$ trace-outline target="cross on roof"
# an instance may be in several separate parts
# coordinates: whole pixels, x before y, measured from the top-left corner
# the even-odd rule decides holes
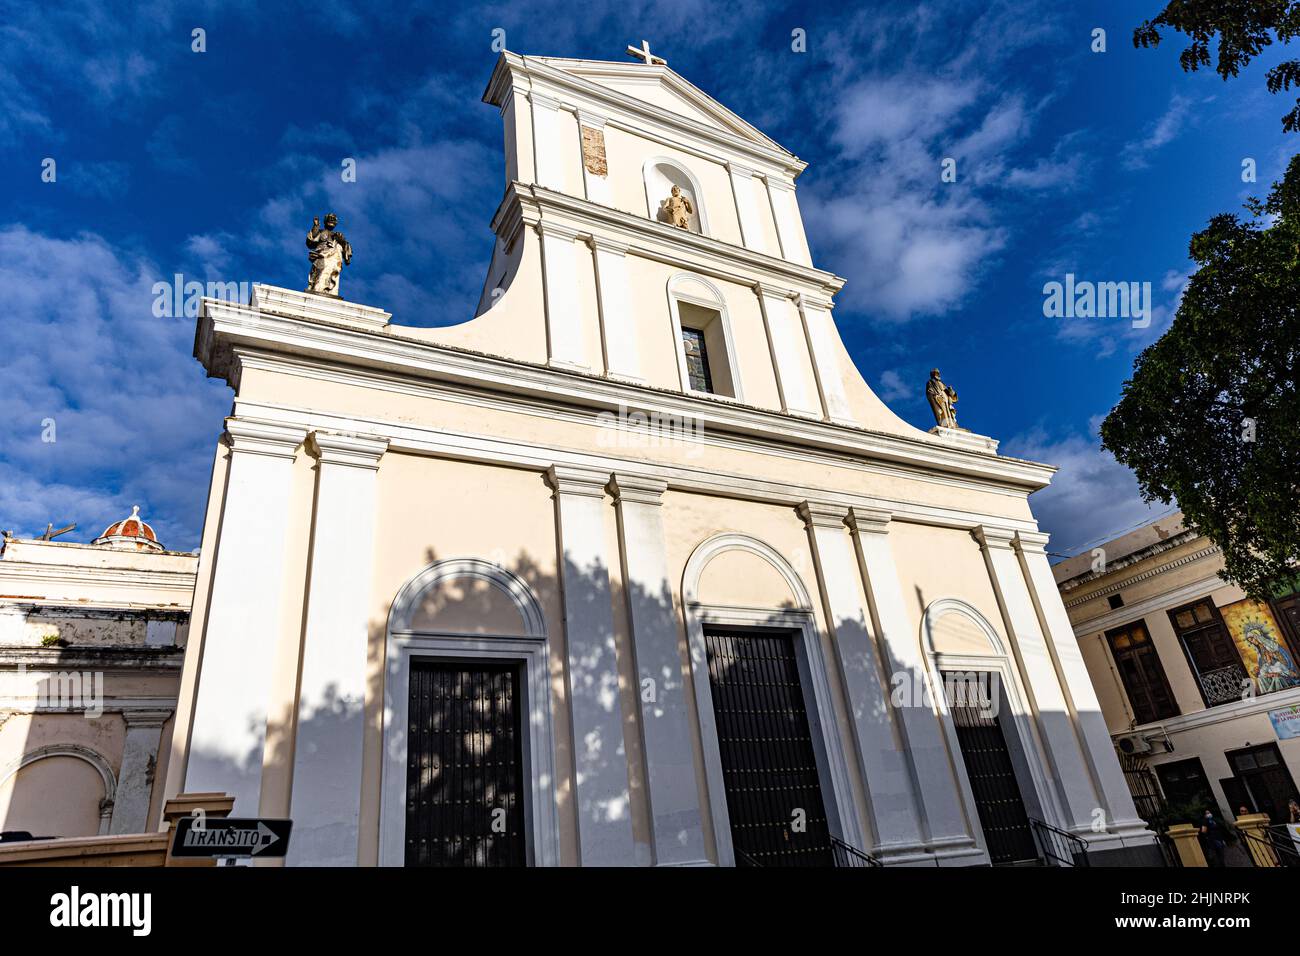
[[[642,59],[646,65],[667,65],[666,59],[652,54],[647,40],[643,40],[640,48],[630,45],[626,48],[626,52],[631,56],[635,58]]]

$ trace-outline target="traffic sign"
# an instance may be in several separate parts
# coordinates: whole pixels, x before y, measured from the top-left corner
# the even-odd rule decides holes
[[[187,816],[177,820],[171,853],[173,857],[221,858],[226,857],[283,857],[286,853],[293,821],[282,819],[234,818],[210,818]]]

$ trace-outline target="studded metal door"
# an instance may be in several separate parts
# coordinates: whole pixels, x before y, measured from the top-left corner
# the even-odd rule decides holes
[[[1004,694],[989,694],[984,680],[997,680],[994,674],[981,674],[978,680],[964,681],[954,674],[945,674],[945,691],[991,861],[994,865],[1033,861],[1039,857],[1004,734],[990,701],[1004,701]]]
[[[408,725],[408,758],[405,862],[407,866],[452,866],[479,867],[526,866],[523,808],[519,677],[518,666],[482,663],[413,661],[410,674]]]
[[[760,866],[833,866],[833,856],[816,760],[792,636],[788,634],[705,631],[711,692],[733,845],[737,859],[748,859]]]

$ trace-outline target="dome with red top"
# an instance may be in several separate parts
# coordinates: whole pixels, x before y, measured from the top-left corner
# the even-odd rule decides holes
[[[92,544],[118,549],[144,551],[160,551],[164,550],[153,529],[139,515],[139,506],[135,505],[130,516],[109,526],[100,537],[94,540]]]

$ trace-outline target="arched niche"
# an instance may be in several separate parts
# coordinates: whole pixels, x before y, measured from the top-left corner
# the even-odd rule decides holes
[[[545,635],[544,619],[539,603],[528,585],[515,574],[491,562],[467,558],[443,560],[428,566],[408,581],[395,598],[390,615],[390,630],[441,633],[513,635],[540,637]]]
[[[475,558],[456,558],[434,562],[410,578],[394,598],[387,626],[380,819],[380,866],[402,866],[404,859],[408,711],[411,663],[419,660],[512,662],[521,666],[522,774],[528,785],[523,788],[529,865],[559,866],[559,848],[553,726],[550,697],[550,643],[545,617],[535,593],[521,577],[495,563]]]
[[[1005,658],[1006,654],[1001,638],[985,618],[971,605],[958,599],[949,598],[934,601],[927,607],[923,622],[923,640],[927,653],[932,656]]]
[[[812,606],[807,589],[791,564],[774,549],[757,538],[737,533],[723,533],[710,538],[698,546],[688,562],[684,577],[683,594],[688,605],[767,607],[790,610],[811,610]],[[751,581],[739,582],[728,579],[733,574],[747,574],[753,576]]]
[[[647,159],[643,166],[643,176],[646,194],[648,216],[655,221],[666,221],[661,214],[662,204],[670,195],[673,186],[678,186],[691,203],[693,210],[690,221],[689,231],[703,235],[710,235],[706,205],[698,180],[688,168],[675,160],[664,156]]]
[[[108,834],[116,793],[116,777],[107,759],[91,748],[75,744],[55,744],[36,749],[11,762],[0,773],[0,829],[26,830],[38,836],[90,836]]]

